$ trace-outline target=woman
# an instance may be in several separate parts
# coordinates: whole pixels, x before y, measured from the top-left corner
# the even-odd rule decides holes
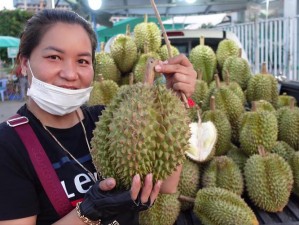
[[[90,148],[89,144],[95,124],[104,107],[100,106],[88,107],[83,105],[88,99],[91,90],[90,86],[93,79],[93,64],[96,45],[96,37],[90,25],[78,15],[70,11],[52,10],[44,10],[32,17],[28,22],[21,36],[21,41],[18,56],[18,62],[22,69],[23,75],[28,75],[29,86],[27,103],[17,111],[19,115],[27,117],[32,128],[48,157],[71,204],[75,208],[62,217],[58,215],[50,201],[37,176],[24,145],[13,128],[4,123],[0,124],[0,147],[1,151],[0,164],[0,177],[1,181],[0,190],[0,224],[10,225],[15,224],[29,225],[38,224],[70,224],[74,225],[97,224],[100,219],[102,224],[109,224],[117,220],[120,224],[126,224],[122,221],[130,221],[130,224],[138,224],[138,212],[152,205],[158,195],[162,182],[152,183],[152,174],[147,175],[142,187],[139,175],[133,177],[131,189],[125,192],[109,192],[114,189],[116,182],[112,177],[99,181],[89,153]],[[194,89],[196,74],[186,56],[180,55],[156,66],[156,71],[166,74],[168,85],[175,90],[184,92],[187,97],[191,95]],[[172,181],[172,176],[162,183],[164,187]],[[171,175],[177,178],[178,174]]]

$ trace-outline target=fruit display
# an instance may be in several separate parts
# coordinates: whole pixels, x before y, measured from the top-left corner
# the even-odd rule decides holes
[[[107,106],[95,128],[92,141],[92,158],[96,168],[105,177],[114,177],[117,181],[117,189],[130,189],[132,177],[138,173],[143,178],[148,173],[153,173],[154,181],[168,177],[180,163],[183,166],[176,194],[160,194],[152,208],[140,214],[140,225],[163,224],[173,225],[179,217],[180,212],[193,211],[193,215],[204,225],[257,225],[259,217],[254,214],[258,210],[265,212],[278,212],[283,211],[292,194],[299,195],[299,109],[293,96],[279,95],[275,77],[267,72],[265,62],[259,75],[252,73],[248,62],[240,57],[241,53],[238,45],[231,40],[225,39],[219,43],[217,51],[211,52],[203,42],[191,50],[189,58],[198,74],[195,91],[191,97],[196,104],[194,108],[186,109],[180,99],[171,91],[166,88],[165,77],[158,74],[151,75],[161,80],[155,84],[144,83],[144,76],[149,59],[168,60],[168,49],[166,45],[161,46],[161,31],[157,25],[146,21],[135,28],[133,39],[138,52],[133,65],[124,60],[127,50],[122,54],[119,46],[111,56],[120,74],[119,89]],[[179,54],[178,50],[171,46],[172,56]],[[133,57],[133,53],[128,53],[128,57]],[[120,41],[126,39],[122,35]]]

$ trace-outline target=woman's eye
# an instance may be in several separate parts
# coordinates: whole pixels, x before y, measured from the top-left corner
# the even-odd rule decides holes
[[[47,58],[49,58],[53,60],[59,60],[60,58],[60,57],[56,55],[52,55]]]
[[[89,64],[89,62],[87,60],[81,59],[77,61],[81,64]]]

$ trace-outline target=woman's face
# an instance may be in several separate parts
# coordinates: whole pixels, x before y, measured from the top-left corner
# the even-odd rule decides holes
[[[43,36],[38,46],[35,47],[32,52],[29,59],[31,68],[34,76],[38,79],[50,84],[61,87],[71,89],[80,89],[89,87],[93,79],[92,48],[90,39],[84,28],[77,24],[70,24],[59,22],[51,27]],[[22,68],[25,68],[29,77],[29,81],[31,84],[31,73],[28,66],[28,59],[21,58]]]

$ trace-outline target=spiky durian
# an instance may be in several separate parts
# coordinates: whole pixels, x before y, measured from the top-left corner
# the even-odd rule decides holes
[[[216,69],[217,61],[216,56],[212,48],[204,44],[204,37],[200,37],[200,44],[195,47],[191,50],[189,58],[190,58],[190,62],[192,63],[194,68],[197,72],[199,69],[202,73],[202,80],[206,81],[209,84],[213,79],[214,73]]]
[[[293,185],[293,178],[292,171],[289,165],[283,158],[278,155],[273,153],[269,153],[261,152],[260,155],[256,154],[250,157],[247,161],[244,170],[246,189],[248,193],[249,197],[255,205],[266,211],[271,212],[281,212],[288,202]]]
[[[195,198],[197,192],[199,188],[200,178],[200,165],[186,158],[186,159],[183,164],[183,167],[181,172],[180,179],[178,186],[178,191],[179,191],[181,195],[188,196],[194,198]],[[193,207],[192,203],[186,202],[182,202],[181,205],[181,209],[183,210],[187,210]]]
[[[193,210],[195,214],[200,220],[204,225],[258,225],[259,223],[254,213],[242,198],[236,194],[223,188],[212,187],[210,188],[204,188],[199,190],[196,197]]]
[[[287,143],[283,141],[277,141],[276,143],[271,150],[271,153],[275,153],[279,155],[285,159],[287,161],[292,157],[295,152],[295,150],[289,145]]]
[[[299,150],[299,108],[294,106],[294,99],[292,99],[291,102],[290,106],[286,106],[281,108],[277,110],[278,128],[278,139],[286,142],[287,143],[297,151]]]
[[[127,31],[126,35],[122,34],[117,35],[113,42],[112,43],[110,48],[111,50],[111,55],[113,58],[118,68],[122,73],[126,73],[132,71],[134,65],[135,65],[137,58],[137,49],[136,45],[134,41],[130,35],[130,28],[128,24],[127,29]]]
[[[247,94],[247,101],[250,102],[260,100],[262,99],[267,101],[271,103],[275,108],[277,107],[278,93],[278,89],[277,87],[278,83],[274,76],[272,74],[268,74],[266,66],[266,63],[263,63],[262,68],[261,74],[257,74],[251,77],[248,83],[246,94]]]
[[[110,102],[117,93],[119,89],[119,86],[112,80],[104,80],[104,79],[101,75],[97,78],[99,79],[98,81],[94,81],[92,85],[93,87],[92,91],[91,91],[89,100],[87,104],[90,105],[97,105],[101,104],[102,105],[106,105],[110,103]]]
[[[230,158],[226,156],[217,156],[212,159],[207,166],[204,171],[202,177],[202,186],[205,187],[218,187],[226,189],[231,191],[241,196],[242,192],[243,194],[244,184],[243,179],[241,171],[236,163]]]
[[[217,140],[217,130],[214,124],[210,121],[203,123],[202,122],[200,116],[198,112],[198,123],[194,122],[189,125],[191,129],[191,136],[189,140],[190,146],[188,150],[186,152],[186,156],[190,158],[192,160],[198,162],[204,162],[209,160],[214,156],[215,152],[215,144]]]
[[[230,79],[232,81],[234,81],[238,83],[244,91],[247,87],[247,84],[251,76],[251,73],[250,66],[247,60],[242,58],[242,50],[240,47],[238,57],[234,56],[231,56],[226,59],[223,66],[222,71],[222,75],[224,80],[225,80],[228,73],[229,73]]]
[[[295,98],[292,96],[286,95],[288,94],[284,92],[283,94],[278,96],[277,108],[280,108],[284,106],[289,106],[291,102],[292,98]],[[296,98],[295,100],[295,106],[297,103]]]
[[[292,170],[294,179],[293,192],[294,193],[298,196],[299,196],[299,153],[298,151],[294,153],[290,158],[288,162]]]
[[[100,52],[95,54],[95,80],[98,80],[98,76],[101,74],[105,80],[112,80],[119,84],[121,79],[121,74],[116,65],[115,62],[110,53],[108,53],[104,52],[104,43],[101,43],[101,50]]]
[[[171,194],[162,194],[160,193],[157,198],[154,205],[149,209],[145,211],[140,212],[139,217],[139,221],[140,225],[173,225],[179,215],[180,211],[180,202],[178,199],[179,193]]]
[[[202,118],[203,122],[212,121],[215,126],[217,130],[218,138],[217,136],[217,141],[215,145],[215,155],[217,156],[226,154],[229,149],[230,149],[231,145],[231,126],[229,121],[225,113],[220,110],[216,109],[215,99],[213,95],[211,98],[210,105],[210,110],[204,112],[202,116]]]
[[[132,177],[136,174],[140,174],[142,182],[147,173],[153,173],[153,181],[162,180],[168,176],[175,170],[178,165],[182,163],[185,157],[184,153],[189,147],[188,141],[190,137],[189,121],[186,110],[183,104],[175,94],[164,86],[160,85],[153,85],[139,83],[121,89],[118,94],[111,103],[107,106],[93,132],[94,135],[91,142],[92,149],[91,153],[94,164],[97,170],[101,172],[104,177],[114,177],[119,188],[127,189],[131,187]],[[153,73],[147,80],[151,84],[153,83]]]
[[[165,43],[157,52],[159,55],[162,61],[164,61],[168,59],[169,58],[170,58],[168,51],[167,45]],[[174,46],[170,45],[171,52],[171,56],[173,57],[179,55],[180,53],[178,49]]]
[[[256,111],[255,107],[255,103],[253,103],[253,107],[251,112],[246,112],[241,119],[240,137],[239,142],[240,140],[241,149],[249,156],[253,154],[258,153],[258,146],[263,146],[268,152],[272,149],[276,142],[278,134],[278,128],[276,116],[272,113],[267,111]]]
[[[134,40],[139,51],[144,52],[144,44],[147,43],[148,45],[149,52],[156,52],[161,46],[162,41],[161,40],[161,32],[159,28],[156,23],[152,22],[148,22],[148,18],[145,14],[144,22],[137,24],[134,28]]]
[[[223,65],[225,61],[228,57],[233,56],[238,57],[239,53],[239,47],[234,40],[225,39],[219,42],[216,53],[217,61],[221,69],[222,69]]]
[[[208,85],[206,81],[202,80],[202,73],[199,69],[197,72],[197,78],[195,86],[195,89],[191,97],[195,102],[198,106],[201,106],[206,97],[208,93]]]
[[[242,172],[243,174],[245,164],[248,158],[248,156],[240,149],[236,146],[232,144],[230,149],[227,154],[228,157],[232,158],[234,162],[238,165],[239,168]]]
[[[265,100],[261,100],[263,99],[256,101],[255,100],[256,110],[257,111],[268,111],[273,113],[277,112],[276,111],[272,104],[269,102]]]

